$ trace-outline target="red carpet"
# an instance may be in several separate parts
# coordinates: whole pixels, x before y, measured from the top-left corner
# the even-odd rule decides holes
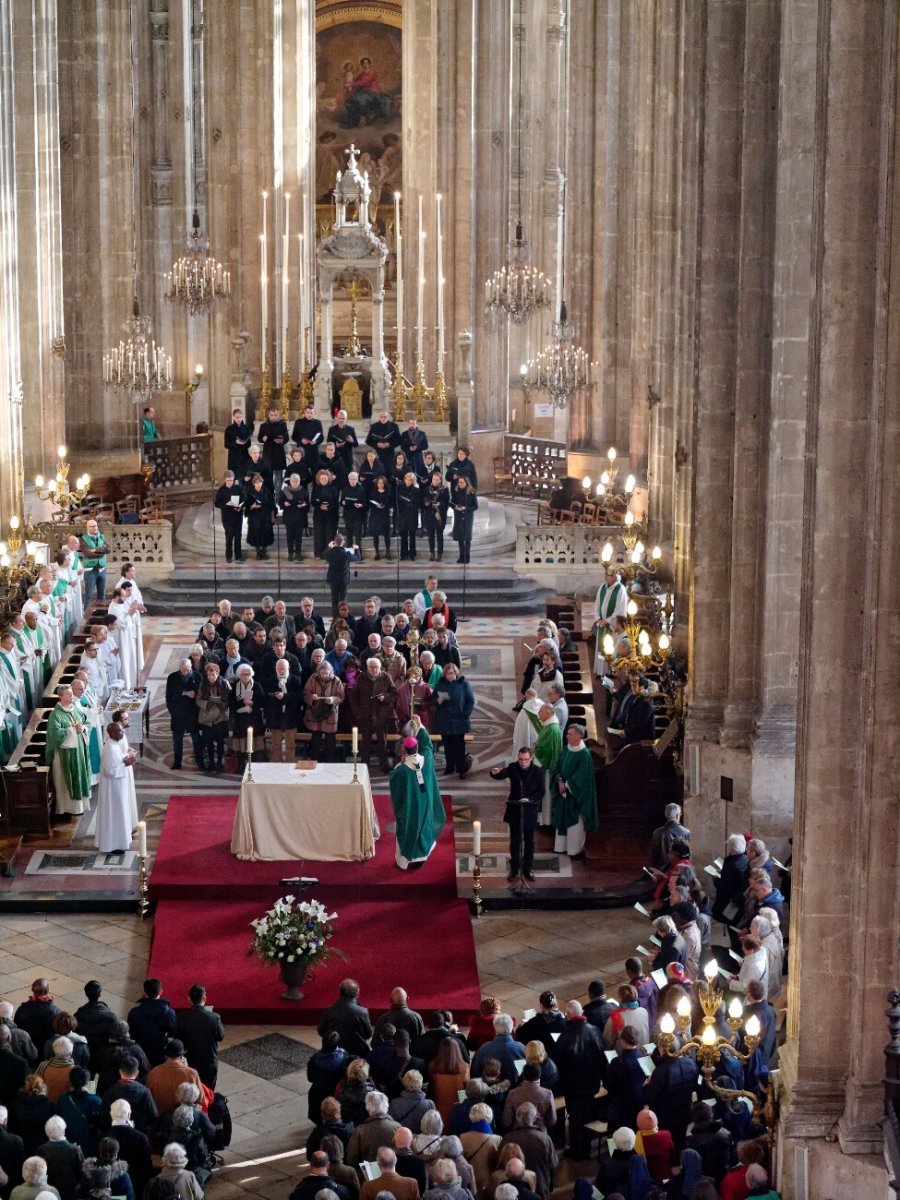
[[[170,796],[150,881],[151,896],[157,903],[148,976],[163,979],[167,994],[181,1004],[191,984],[202,981],[211,1001],[227,1022],[310,1025],[334,999],[339,981],[349,975],[360,981],[363,1001],[375,1015],[389,1007],[390,990],[400,984],[409,991],[411,1004],[421,1010],[448,1006],[461,1021],[478,1008],[480,992],[468,903],[457,898],[455,846],[449,796],[444,798],[448,819],[429,861],[419,871],[399,872],[394,865],[395,839],[386,826],[393,819],[388,796],[374,798],[381,830],[374,859],[365,863],[329,862],[242,862],[229,851],[236,796]],[[305,989],[308,998],[298,1003],[282,1002],[279,972],[247,954],[252,932],[250,925],[284,891],[279,879],[300,873],[316,876],[322,884],[313,894],[338,912],[334,944],[347,955],[347,961],[334,957]]]
[[[347,962],[336,957],[319,969],[302,1002],[285,1002],[279,997],[283,988],[277,970],[246,954],[251,935],[250,921],[262,914],[266,905],[257,901],[164,901],[158,904],[147,976],[161,978],[173,1002],[181,1002],[191,984],[201,981],[207,988],[208,998],[226,1022],[273,1024],[315,1024],[323,1009],[335,1001],[338,982],[349,975],[361,982],[361,1000],[374,1015],[388,1008],[391,988],[401,985],[408,989],[411,1005],[421,1011],[448,1006],[461,1023],[478,1007],[480,994],[469,910],[465,901],[411,898],[407,901],[335,901],[338,914],[334,944],[347,954]]]
[[[279,879],[301,873],[319,878],[321,885],[316,894],[331,900],[372,898],[372,888],[378,888],[378,900],[401,900],[408,897],[456,898],[456,865],[450,797],[444,797],[447,819],[435,848],[424,867],[413,872],[400,872],[394,865],[395,841],[387,826],[393,819],[389,796],[374,797],[381,832],[374,859],[362,863],[303,861],[246,862],[237,859],[230,852],[231,830],[238,797],[217,795],[198,796],[174,795],[170,797],[149,883],[151,899],[258,899],[268,901],[279,894]]]

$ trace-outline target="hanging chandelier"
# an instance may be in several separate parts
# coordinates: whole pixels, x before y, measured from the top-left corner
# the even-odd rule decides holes
[[[515,32],[517,52],[516,161],[515,165],[517,214],[514,240],[507,243],[505,264],[485,282],[485,304],[487,310],[505,315],[510,322],[519,325],[524,324],[535,312],[551,307],[551,281],[532,265],[530,247],[525,237],[522,216],[522,182],[523,176],[522,151],[523,69],[523,55],[525,36],[525,24],[517,24]]]
[[[504,314],[513,324],[523,324],[538,310],[548,308],[551,303],[551,284],[549,279],[530,263],[530,247],[524,236],[523,225],[520,219],[516,225],[515,240],[507,244],[506,264],[494,273],[485,284],[485,303],[488,310]]]
[[[591,364],[586,351],[574,344],[575,327],[568,319],[566,303],[562,302],[560,309],[560,319],[552,325],[553,339],[528,365],[525,375],[526,386],[537,390],[547,392],[557,407],[565,407],[577,392],[592,387]]]
[[[152,325],[149,318],[140,314],[138,302],[136,297],[133,302],[133,315],[121,325],[125,337],[104,356],[103,364],[104,384],[109,388],[129,393],[134,400],[149,396],[151,392],[172,390],[172,360],[152,338]]]
[[[192,228],[187,240],[188,251],[174,263],[171,272],[167,273],[164,297],[167,301],[180,304],[187,309],[190,315],[207,314],[215,301],[227,298],[231,291],[230,272],[209,254],[209,240],[201,233],[199,212],[195,209],[193,213]]]

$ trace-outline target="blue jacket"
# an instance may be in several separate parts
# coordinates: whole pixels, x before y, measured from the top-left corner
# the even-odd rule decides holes
[[[491,1058],[497,1059],[501,1065],[501,1077],[514,1085],[518,1080],[518,1072],[515,1061],[525,1059],[525,1048],[523,1044],[515,1040],[511,1034],[499,1034],[478,1049],[472,1061],[470,1073],[473,1078],[481,1077],[483,1071],[484,1063]]]
[[[464,734],[470,731],[470,717],[475,705],[474,695],[465,677],[461,675],[454,680],[441,679],[435,689],[434,718],[434,731],[441,734]],[[440,696],[447,697],[439,701]]]

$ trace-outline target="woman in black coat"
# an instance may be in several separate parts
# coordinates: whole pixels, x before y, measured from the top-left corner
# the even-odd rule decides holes
[[[360,482],[366,490],[367,497],[371,496],[375,479],[380,476],[386,478],[386,472],[383,464],[374,449],[369,448],[359,467],[358,473]]]
[[[287,544],[288,560],[302,562],[302,543],[303,535],[308,532],[308,515],[310,504],[308,488],[298,473],[293,473],[284,482],[281,493],[281,503]]]
[[[451,487],[455,487],[457,479],[462,476],[466,479],[473,489],[477,490],[478,483],[476,469],[470,457],[470,453],[467,447],[460,446],[457,450],[457,457],[449,465],[446,472],[446,480]]]
[[[311,493],[311,505],[313,513],[314,553],[317,558],[323,558],[326,547],[333,538],[337,528],[340,511],[339,505],[340,490],[336,482],[332,482],[329,471],[320,469]]]
[[[450,500],[450,489],[444,484],[440,471],[436,469],[431,475],[430,479],[422,494],[422,522],[423,532],[427,535],[431,561],[442,561],[443,551],[443,537]]]
[[[368,499],[366,489],[360,481],[357,472],[352,471],[348,474],[347,482],[341,491],[340,505],[343,512],[345,533],[348,544],[352,546],[359,546],[362,540],[367,513]]]
[[[232,686],[230,701],[231,731],[231,748],[239,757],[239,761],[242,765],[247,759],[248,730],[253,728],[254,744],[254,751],[262,747],[265,729],[265,697],[262,687],[255,681],[253,668],[248,664],[242,664],[237,671],[237,677]]]
[[[419,520],[420,492],[415,474],[412,470],[408,470],[397,487],[396,498],[397,527],[400,539],[400,559],[413,561],[416,559],[416,540]]]
[[[378,538],[384,538],[385,556],[389,561],[392,557],[391,550],[391,527],[393,504],[386,476],[382,475],[375,477],[372,492],[369,497],[367,527],[373,539],[376,561],[381,558]]]
[[[452,536],[459,544],[459,554],[458,563],[468,563],[469,559],[474,521],[474,513],[478,506],[477,494],[464,476],[458,476],[451,494],[451,502],[454,513]]]
[[[244,507],[248,522],[247,542],[255,547],[258,560],[268,558],[267,547],[274,542],[274,523],[277,510],[271,491],[264,487],[262,476],[257,474],[253,478],[250,488],[245,496]]]

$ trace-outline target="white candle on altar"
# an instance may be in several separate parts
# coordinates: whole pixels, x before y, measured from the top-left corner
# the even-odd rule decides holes
[[[403,364],[404,338],[403,308],[404,294],[402,251],[401,214],[400,206],[401,194],[397,191],[394,195],[396,273],[396,323],[398,372]]]
[[[476,819],[473,823],[473,853],[476,857],[481,855],[481,822]]]
[[[299,261],[298,270],[298,357],[299,371],[302,372],[305,358],[304,353],[305,311],[304,282],[303,234],[298,233],[298,257]],[[301,208],[301,220],[303,210]]]
[[[268,318],[267,320],[267,206],[268,192],[264,190],[262,194],[263,202],[263,232],[261,236],[261,328],[262,332],[261,341],[261,368],[265,362]]]
[[[247,740],[247,749],[248,759],[252,758],[253,752],[253,733],[254,735],[253,726],[249,727],[248,726],[246,742]]]
[[[358,753],[358,727],[354,726],[352,729],[352,752],[355,757]]]
[[[436,197],[437,278],[437,288],[438,370],[443,372],[443,361],[445,352],[444,339],[444,295],[442,225],[442,196],[439,192]]]
[[[425,282],[424,265],[424,247],[425,235],[423,227],[423,197],[420,193],[418,205],[418,285],[417,308],[417,370],[420,363],[424,362],[423,353],[424,331],[424,286]]]
[[[282,254],[283,258],[282,271],[282,310],[281,367],[282,373],[285,368],[287,353],[288,312],[289,292],[289,237],[290,215],[290,194],[284,193],[284,216],[283,247]]]
[[[142,820],[138,822],[137,831],[137,836],[138,846],[137,850],[139,857],[144,858],[147,856],[147,845],[146,822]]]

